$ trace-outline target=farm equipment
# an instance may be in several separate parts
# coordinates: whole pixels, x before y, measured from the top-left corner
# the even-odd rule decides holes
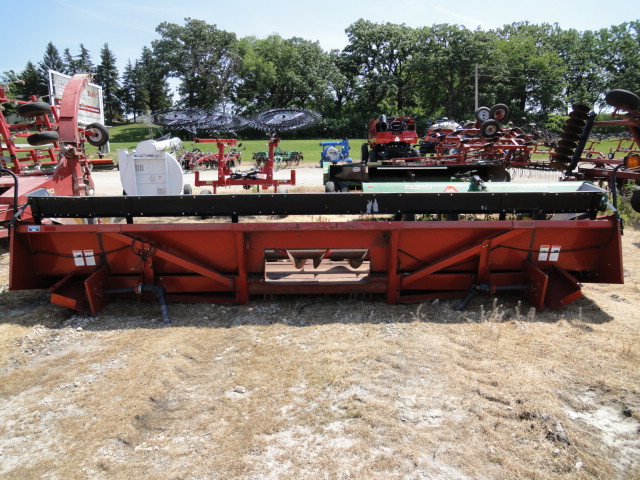
[[[340,141],[332,141],[320,142],[318,146],[324,147],[321,153],[320,167],[322,167],[326,161],[335,165],[340,162],[351,163],[350,150],[349,142],[346,138]],[[340,151],[335,147],[341,147]]]
[[[274,172],[284,167],[299,166],[300,161],[304,159],[303,152],[283,150],[278,145],[273,152],[274,168]],[[256,168],[259,168],[265,165],[269,159],[270,151],[259,151],[254,153],[252,158],[255,163]]]
[[[78,74],[70,79],[65,89],[59,106],[52,106],[32,96],[30,101],[20,101],[7,98],[5,86],[0,86],[0,131],[2,138],[0,145],[1,162],[0,193],[0,223],[7,228],[20,217],[26,221],[31,216],[26,195],[39,189],[55,196],[89,196],[94,194],[94,185],[91,176],[91,167],[84,150],[84,141],[99,147],[108,142],[108,132],[103,125],[95,123],[82,128],[78,124],[78,113],[89,78],[88,74]],[[16,105],[16,113],[27,120],[10,125],[4,113],[10,105]],[[0,232],[0,238],[6,238],[9,234],[4,227]],[[26,139],[27,145],[18,143],[20,139]]]
[[[587,180],[607,185],[614,196],[627,185],[629,189],[630,204],[635,210],[640,212],[640,151],[632,150],[633,144],[640,145],[640,98],[635,93],[619,89],[608,92],[604,99],[614,108],[613,120],[597,121],[595,113],[586,105],[574,105],[565,124],[550,164],[555,169],[563,172],[564,180]],[[599,126],[627,126],[633,140],[625,152],[620,142],[618,148],[627,154],[621,159],[616,159],[614,154],[593,156],[592,152],[585,150],[589,142],[589,138],[592,128]]]
[[[344,165],[324,165],[325,191],[338,191],[361,190],[363,183],[376,182],[397,182],[464,181],[475,175],[486,181],[510,181],[510,176],[507,169],[513,165],[525,164],[529,161],[533,147],[532,136],[526,134],[519,128],[503,128],[497,118],[504,120],[508,114],[508,108],[500,103],[491,109],[482,106],[476,113],[477,121],[465,127],[461,127],[452,121],[433,126],[420,140],[417,134],[415,120],[411,117],[387,117],[383,115],[369,123],[369,141],[362,146],[361,162]]]
[[[187,170],[208,169],[217,169],[221,160],[225,160],[228,167],[233,167],[237,165],[241,165],[241,152],[240,148],[242,144],[236,145],[236,140],[224,139],[212,139],[194,138],[195,143],[216,143],[218,147],[218,152],[214,153],[204,153],[197,147],[190,152],[185,152],[180,159],[183,169]],[[225,155],[224,150],[227,145],[231,145],[229,150]]]
[[[124,149],[118,150],[119,173],[124,195],[176,195],[183,192],[183,177],[181,165],[171,151],[176,152],[182,148],[182,143],[179,138],[175,137],[170,139],[158,141],[154,140],[147,140],[139,143],[136,149],[130,153]],[[187,183],[184,187],[184,193],[190,193],[191,187]]]
[[[580,283],[622,283],[621,224],[615,215],[597,216],[604,207],[605,191],[587,183],[569,182],[537,186],[511,185],[512,189],[450,192],[354,193],[348,195],[320,193],[279,193],[210,195],[83,197],[53,197],[34,193],[28,199],[35,218],[28,222],[20,221],[12,231],[10,289],[49,288],[52,303],[95,315],[109,302],[117,297],[159,299],[165,322],[170,322],[167,301],[246,304],[252,295],[301,294],[382,294],[389,304],[460,298],[459,309],[476,294],[520,293],[537,308],[559,308],[581,296]],[[151,224],[133,223],[139,217],[230,217],[232,222],[173,223],[169,220]],[[383,217],[400,215],[457,218],[450,221],[391,221]],[[43,225],[46,218],[86,217],[86,225]],[[274,222],[260,216],[306,215],[308,221]],[[127,218],[127,224],[96,224],[90,220],[101,217]],[[312,216],[350,215],[355,221],[316,221]],[[368,221],[366,217],[379,217],[378,221]]]
[[[208,186],[213,187],[213,193],[216,193],[218,187],[241,186],[247,190],[254,186],[262,187],[264,190],[272,185],[277,193],[278,186],[285,185],[295,185],[295,170],[291,170],[289,179],[273,179],[273,173],[277,170],[273,167],[276,163],[274,153],[280,140],[278,137],[272,137],[269,142],[269,150],[267,156],[267,160],[261,168],[258,167],[243,171],[239,169],[232,170],[225,156],[218,166],[218,178],[214,180],[201,179],[200,175],[200,171],[196,170],[194,182],[195,186]],[[236,140],[226,140],[232,145],[235,144]],[[224,145],[220,142],[218,147],[224,149]],[[223,155],[223,150],[218,154]]]
[[[307,127],[318,120],[319,115],[314,112],[304,110],[286,109],[282,108],[269,110],[258,115],[250,121],[250,125],[254,128],[268,132],[270,136],[269,147],[264,163],[249,170],[244,171],[237,169],[233,172],[229,167],[227,157],[219,164],[217,180],[200,180],[199,170],[195,172],[195,186],[212,186],[215,194],[218,187],[239,185],[246,189],[256,186],[266,189],[273,185],[275,193],[280,185],[295,185],[295,170],[290,171],[290,179],[276,179],[272,176],[276,170],[276,154],[280,140],[277,135],[277,131],[287,131]],[[224,143],[218,142],[219,156],[223,158],[224,148]],[[225,140],[228,145],[235,145],[235,140]],[[299,160],[302,156],[300,152],[294,152]]]

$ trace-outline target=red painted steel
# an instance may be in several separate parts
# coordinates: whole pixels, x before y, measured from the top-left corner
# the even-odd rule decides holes
[[[194,186],[211,186],[213,189],[213,193],[217,193],[217,187],[238,186],[242,186],[246,188],[253,186],[258,186],[266,189],[273,186],[276,193],[279,185],[295,185],[296,179],[295,170],[290,170],[290,178],[287,180],[273,178],[275,157],[274,156],[275,149],[278,145],[281,139],[273,137],[269,142],[269,150],[268,157],[263,167],[257,172],[253,172],[252,177],[233,174],[229,165],[230,155],[225,155],[224,150],[226,145],[235,145],[236,140],[214,140],[217,144],[219,151],[217,155],[220,160],[218,166],[218,178],[215,180],[200,180],[200,171],[195,171]]]
[[[84,152],[77,122],[77,107],[80,101],[80,97],[89,79],[88,73],[73,76],[63,94],[58,118],[57,107],[52,107],[52,114],[57,123],[52,123],[47,115],[40,115],[33,122],[33,126],[40,131],[51,131],[58,128],[59,142],[53,142],[53,147],[33,148],[16,148],[10,133],[10,128],[0,111],[0,132],[3,138],[0,154],[6,149],[11,159],[11,166],[7,165],[3,157],[1,167],[10,169],[17,176],[18,186],[12,177],[4,176],[0,177],[0,226],[6,227],[15,214],[14,203],[14,192],[18,189],[18,205],[25,205],[27,194],[39,189],[46,189],[50,195],[61,196],[70,196],[93,195],[94,185],[89,164]],[[22,213],[22,219],[27,221],[31,218],[29,208]],[[4,97],[4,89],[0,87],[0,101],[12,101]],[[0,238],[8,236],[8,230],[0,227]],[[19,104],[29,103],[20,100]]]
[[[168,300],[244,304],[255,294],[377,293],[385,296],[388,304],[463,297],[472,289],[493,295],[509,289],[521,290],[536,308],[556,308],[580,297],[580,283],[623,283],[620,225],[613,215],[592,220],[535,220],[420,222],[360,222],[152,224],[21,225],[14,229],[11,245],[11,290],[49,288],[53,303],[95,314],[112,298],[125,295],[152,298],[148,286],[161,287]],[[272,266],[280,273],[272,278],[268,272]],[[201,248],[213,244],[217,248]]]

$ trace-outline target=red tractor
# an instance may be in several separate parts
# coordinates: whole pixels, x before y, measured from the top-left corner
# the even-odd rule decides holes
[[[363,144],[361,158],[363,162],[372,161],[390,161],[401,158],[415,158],[419,156],[419,152],[412,147],[418,142],[418,136],[414,117],[407,116],[389,117],[382,115],[375,119],[370,121],[368,132],[368,143]]]

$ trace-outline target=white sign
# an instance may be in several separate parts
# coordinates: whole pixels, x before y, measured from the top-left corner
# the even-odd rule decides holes
[[[98,122],[104,125],[104,113],[102,87],[93,83],[89,83],[81,96],[78,114],[78,124],[81,126],[86,126],[94,122]],[[61,102],[62,96],[67,83],[72,77],[49,69],[49,89],[51,104],[59,106]]]

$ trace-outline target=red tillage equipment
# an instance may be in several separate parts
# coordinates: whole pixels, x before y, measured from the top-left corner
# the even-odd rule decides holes
[[[195,186],[209,186],[213,187],[213,193],[216,193],[218,187],[236,186],[243,186],[246,190],[254,186],[259,186],[265,189],[273,186],[276,193],[279,185],[295,185],[296,179],[295,170],[290,170],[290,179],[274,179],[274,152],[280,141],[278,137],[271,137],[269,143],[269,152],[267,160],[264,165],[259,169],[255,169],[244,172],[236,171],[231,170],[229,161],[230,157],[224,153],[225,145],[236,145],[236,139],[216,140],[219,152],[218,157],[224,159],[218,163],[217,180],[200,180],[200,171],[195,171],[195,177],[194,182]]]
[[[0,178],[0,225],[7,227],[23,205],[27,204],[26,194],[41,189],[54,196],[74,196],[93,195],[94,187],[90,172],[91,168],[84,152],[84,141],[91,139],[91,143],[100,146],[108,141],[108,134],[104,126],[95,124],[84,129],[78,127],[77,116],[81,96],[89,80],[89,75],[79,74],[70,79],[65,90],[59,107],[52,107],[43,102],[29,102],[12,100],[6,97],[4,87],[0,86],[0,102],[17,104],[17,111],[29,119],[28,123],[9,124],[0,108],[0,131],[2,138],[0,145],[0,166],[2,174]],[[30,219],[30,209],[20,212],[24,221]],[[30,146],[23,146],[15,142],[20,138],[26,138]],[[6,227],[0,230],[0,238],[8,235]]]

